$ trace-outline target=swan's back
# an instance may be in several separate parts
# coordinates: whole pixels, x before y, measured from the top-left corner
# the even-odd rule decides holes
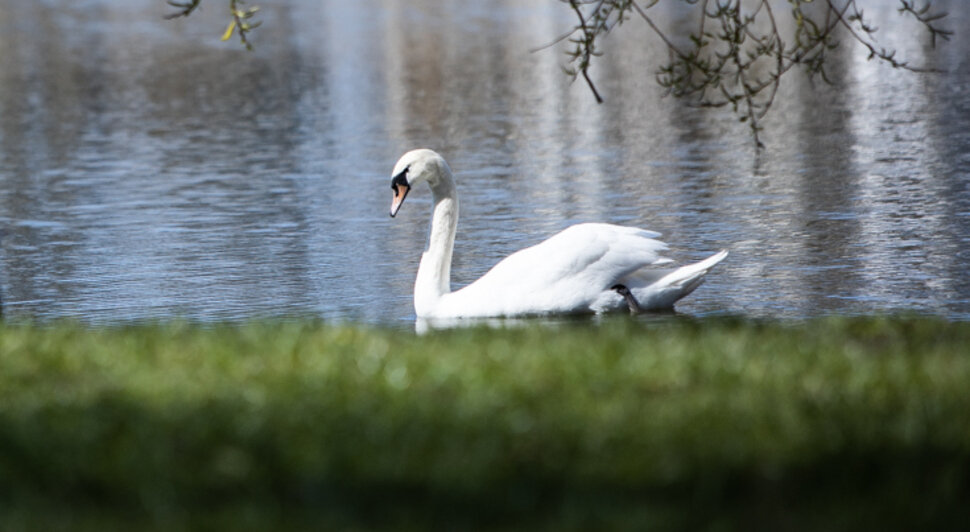
[[[463,289],[444,295],[435,314],[442,317],[461,316],[484,316],[589,312],[593,303],[618,280],[645,266],[667,262],[660,254],[668,249],[666,244],[655,239],[660,234],[642,229],[602,223],[585,223],[572,226],[538,244],[514,253],[497,264],[481,278]]]

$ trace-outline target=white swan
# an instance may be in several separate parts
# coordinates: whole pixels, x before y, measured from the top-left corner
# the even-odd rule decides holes
[[[433,211],[428,246],[421,258],[414,289],[414,308],[418,318],[500,317],[609,311],[623,309],[634,311],[672,308],[673,304],[699,286],[705,274],[729,254],[723,250],[700,262],[678,268],[645,268],[671,262],[659,254],[668,249],[666,244],[655,239],[659,234],[651,231],[602,223],[585,223],[571,226],[541,243],[514,253],[501,261],[478,280],[457,291],[450,291],[450,270],[459,209],[455,183],[449,165],[433,150],[417,149],[404,154],[393,168],[391,188],[394,194],[389,215],[395,216],[411,188],[424,181],[430,186],[433,197]]]

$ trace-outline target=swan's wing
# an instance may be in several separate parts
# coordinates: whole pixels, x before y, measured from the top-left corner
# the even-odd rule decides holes
[[[630,290],[641,310],[671,310],[677,301],[693,292],[703,281],[706,274],[729,255],[727,249],[721,251],[699,262],[679,267],[669,268],[645,268],[632,272],[619,281]],[[596,312],[628,309],[628,303],[617,291],[604,291],[591,307]]]
[[[675,302],[693,292],[703,281],[705,275],[728,256],[728,250],[721,251],[701,261],[674,269],[642,270],[633,273],[623,280],[635,296],[642,308],[652,310],[673,308]]]
[[[535,313],[587,311],[599,295],[625,276],[644,266],[669,262],[660,255],[668,249],[666,244],[655,239],[660,234],[636,228],[596,223],[574,225],[538,244],[515,253],[498,263],[481,278],[465,288],[447,295],[442,302],[451,313],[466,315],[509,315]]]

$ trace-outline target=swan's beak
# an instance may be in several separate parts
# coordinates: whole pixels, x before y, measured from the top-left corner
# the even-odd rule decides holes
[[[407,168],[405,170],[393,178],[391,186],[394,195],[393,196],[392,204],[390,210],[390,216],[394,218],[404,201],[411,187],[407,182],[406,176],[407,174]]]
[[[410,187],[406,185],[399,185],[394,187],[394,194],[390,211],[390,216],[393,217],[396,215],[409,191]]]

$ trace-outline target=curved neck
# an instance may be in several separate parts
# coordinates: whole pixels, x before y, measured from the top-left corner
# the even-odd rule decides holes
[[[423,254],[418,270],[414,293],[415,312],[419,317],[428,315],[433,309],[443,295],[450,292],[450,270],[459,211],[459,207],[455,183],[449,170],[445,167],[440,169],[439,178],[435,184],[431,186],[433,197],[433,212],[427,248]]]

